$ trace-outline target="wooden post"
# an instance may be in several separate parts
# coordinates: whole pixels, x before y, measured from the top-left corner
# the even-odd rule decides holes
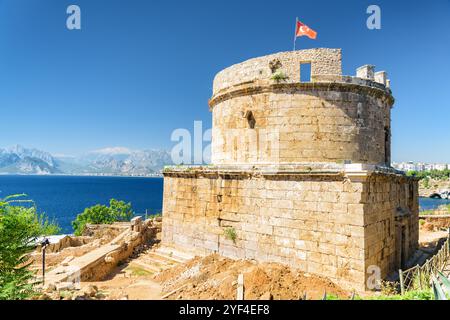
[[[244,278],[243,274],[239,274],[238,276],[237,285],[237,300],[244,300]]]
[[[45,283],[45,258],[46,250],[46,246],[45,244],[42,248],[42,284],[44,287]]]
[[[404,284],[403,273],[401,269],[399,271],[399,279],[400,283],[401,295],[404,295],[405,291]]]
[[[450,251],[450,227],[448,230],[448,236],[447,243],[448,245],[447,247]]]
[[[423,288],[422,287],[422,281],[421,277],[422,278],[420,266],[418,264],[417,266],[419,281],[419,287],[422,291]]]

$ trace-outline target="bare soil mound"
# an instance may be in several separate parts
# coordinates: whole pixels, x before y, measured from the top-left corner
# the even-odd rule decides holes
[[[306,295],[307,299],[321,299],[325,293],[347,299],[350,294],[325,278],[293,270],[285,266],[275,263],[259,263],[247,260],[233,260],[215,255],[211,255],[204,258],[197,257],[185,263],[159,273],[154,276],[154,280],[160,283],[168,299],[236,299],[237,285],[237,278],[241,272],[244,276],[244,296],[245,300],[268,299],[284,300],[295,299],[301,299]]]

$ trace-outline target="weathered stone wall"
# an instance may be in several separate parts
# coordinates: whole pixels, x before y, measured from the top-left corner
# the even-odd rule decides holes
[[[418,249],[419,231],[419,223],[418,180],[399,175],[392,176],[380,174],[373,174],[368,178],[364,184],[363,202],[365,203],[363,208],[365,229],[365,254],[366,266],[379,266],[381,269],[381,274],[384,278],[388,273],[405,267],[407,261],[414,253]]]
[[[377,89],[337,84],[331,85],[296,84],[291,86],[285,85],[271,89],[267,92],[239,95],[222,101],[213,107],[212,156],[212,164],[258,163],[332,162],[349,161],[355,163],[386,164],[390,162],[390,112],[391,102],[385,94]],[[248,120],[244,115],[251,112],[255,122],[254,128],[249,128]]]
[[[366,269],[370,264],[378,263],[384,276],[395,267],[391,262],[395,240],[393,236],[394,228],[385,229],[395,224],[395,209],[408,204],[401,202],[403,191],[412,181],[393,174],[381,175],[385,182],[371,182],[377,178],[351,177],[338,173],[318,174],[254,175],[247,172],[228,174],[208,173],[195,170],[191,172],[166,172],[164,185],[163,222],[162,240],[165,245],[172,245],[203,254],[215,251],[227,257],[255,259],[261,261],[276,261],[309,272],[326,276],[344,286],[361,290],[365,289]],[[236,231],[237,237],[235,242],[227,238],[224,232],[230,226]],[[411,246],[415,245],[416,237],[411,236]],[[386,243],[386,248],[379,248],[380,242]]]
[[[311,76],[328,75],[342,75],[341,56],[341,49],[315,48],[313,49],[277,53],[261,57],[253,58],[244,62],[234,65],[223,70],[216,75],[213,85],[213,92],[215,94],[224,89],[243,83],[269,79],[272,75],[272,71],[269,66],[271,61],[277,60],[282,64],[279,68],[288,78],[285,80],[289,83],[296,83],[300,82],[300,63],[311,63]]]
[[[46,246],[46,253],[56,253],[70,247],[80,247],[85,245],[91,242],[93,238],[87,237],[78,237],[66,236],[59,241],[55,243],[51,243],[50,245]],[[40,244],[36,247],[35,251],[40,253],[41,251],[42,253],[42,245]]]

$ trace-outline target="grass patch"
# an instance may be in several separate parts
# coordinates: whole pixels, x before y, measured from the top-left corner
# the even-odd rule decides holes
[[[361,297],[357,295],[354,298],[354,300],[434,300],[434,296],[431,289],[429,290],[422,290],[410,291],[402,295],[398,294],[392,295],[375,295],[368,297]],[[349,300],[347,299],[340,299],[339,297],[332,295],[327,295],[326,300]]]
[[[425,211],[421,211],[420,210],[419,215],[431,215],[435,214],[435,210],[423,210]]]
[[[434,300],[434,297],[431,289],[429,290],[419,290],[406,292],[404,295],[384,295],[369,297],[364,300]]]
[[[138,267],[134,266],[130,266],[129,268],[128,266],[128,270],[130,270],[132,275],[137,276],[149,276],[153,273],[145,269]]]

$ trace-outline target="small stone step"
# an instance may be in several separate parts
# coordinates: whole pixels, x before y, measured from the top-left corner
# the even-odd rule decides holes
[[[132,261],[129,265],[141,268],[152,273],[157,273],[163,270],[162,268],[155,266],[151,264],[147,264],[143,262],[135,260],[136,261]]]
[[[171,258],[176,260],[180,260],[179,262],[183,263],[195,257],[192,254],[181,252],[177,250],[167,247],[159,247],[161,248],[157,248],[154,252],[160,254],[164,256],[167,256]]]
[[[164,268],[172,267],[174,265],[160,260],[155,259],[151,257],[146,256],[141,258],[137,260],[139,261],[142,263],[143,263],[155,266],[155,267]]]
[[[175,256],[171,256],[153,251],[154,252],[149,252],[148,255],[149,256],[158,260],[165,261],[173,264],[176,263],[183,263],[187,261],[186,259],[177,257]]]

